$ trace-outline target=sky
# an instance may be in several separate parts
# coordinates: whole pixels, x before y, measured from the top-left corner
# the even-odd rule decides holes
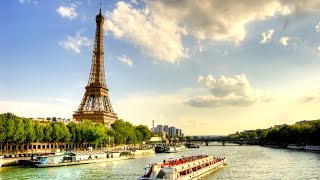
[[[65,0],[50,1],[38,0],[14,0],[0,2],[0,113],[11,112],[22,117],[55,117],[70,118],[77,109],[84,94],[89,76],[96,25],[95,18],[99,11],[99,4],[102,3],[102,12],[105,18],[104,27],[104,54],[106,79],[113,108],[119,117],[136,125],[143,124],[151,127],[152,123],[173,126],[182,129],[185,135],[225,135],[249,129],[267,128],[279,124],[292,124],[301,120],[320,119],[320,0],[301,0],[238,0],[197,0],[152,0],[148,1],[132,0],[127,1],[105,0],[96,1],[92,0],[83,1]]]

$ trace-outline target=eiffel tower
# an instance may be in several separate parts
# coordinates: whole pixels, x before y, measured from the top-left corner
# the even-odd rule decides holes
[[[100,13],[96,17],[96,28],[95,41],[93,51],[92,63],[91,68],[90,75],[87,86],[85,88],[85,93],[78,109],[73,115],[73,117],[77,122],[84,119],[88,119],[94,122],[101,123],[106,124],[104,125],[110,126],[117,118],[117,114],[113,111],[109,97],[108,92],[109,91],[107,87],[105,78],[104,61],[103,38],[103,33],[104,35],[103,28],[104,18],[101,13],[101,3],[100,6]]]

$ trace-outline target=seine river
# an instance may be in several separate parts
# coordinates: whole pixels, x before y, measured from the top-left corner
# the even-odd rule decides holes
[[[215,156],[225,156],[228,160],[228,165],[207,177],[205,179],[209,180],[212,179],[254,179],[252,180],[261,179],[320,179],[320,153],[271,148],[255,146],[203,146],[198,149],[189,149],[183,152],[168,154],[158,154],[142,156],[129,160],[84,165],[50,168],[37,168],[15,167],[1,167],[0,179],[61,179],[65,180],[72,179],[127,179],[129,180],[134,179],[142,173],[145,166],[151,162],[160,162],[164,159],[172,158],[189,155],[206,154],[212,154]]]

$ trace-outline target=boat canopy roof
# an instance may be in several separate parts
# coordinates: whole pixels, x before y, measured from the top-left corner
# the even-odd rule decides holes
[[[150,142],[161,142],[163,140],[159,137],[151,137]]]

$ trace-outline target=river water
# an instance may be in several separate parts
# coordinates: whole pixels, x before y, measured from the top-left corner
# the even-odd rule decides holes
[[[320,153],[315,152],[297,151],[291,150],[270,148],[257,146],[203,146],[198,149],[188,149],[182,152],[167,154],[158,154],[141,156],[130,160],[118,161],[84,165],[62,167],[50,168],[38,168],[16,167],[1,167],[0,179],[61,179],[65,180],[72,179],[84,179],[88,180],[93,179],[118,179],[133,180],[143,172],[143,168],[150,163],[163,161],[163,159],[174,158],[188,155],[209,154],[216,156],[226,157],[228,161],[228,165],[221,169],[211,174],[205,178],[206,180],[217,179],[243,179],[247,180],[266,179],[320,179]]]

